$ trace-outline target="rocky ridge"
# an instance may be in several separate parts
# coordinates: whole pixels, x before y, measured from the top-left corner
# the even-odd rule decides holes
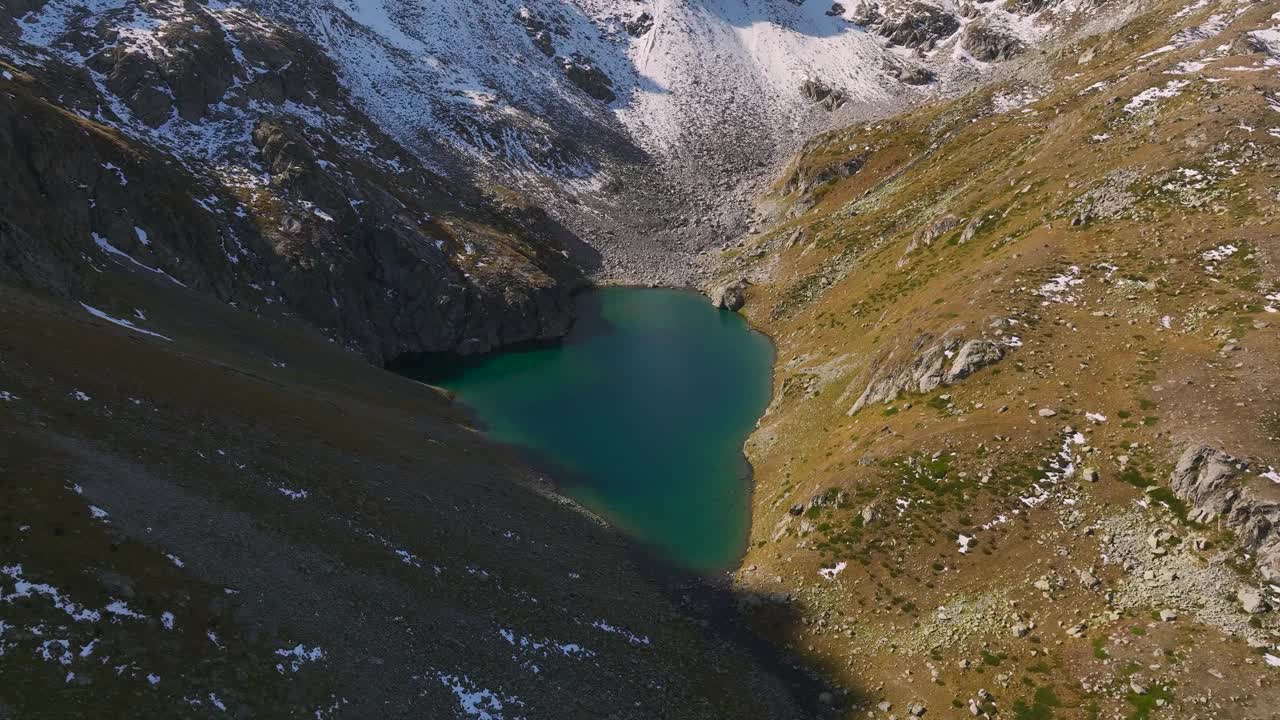
[[[505,344],[560,336],[571,321],[569,294],[581,281],[581,271],[568,257],[577,240],[521,197],[457,185],[434,172],[380,129],[354,105],[328,58],[302,35],[239,10],[193,4],[111,5],[87,15],[51,2],[42,8],[12,8],[14,68],[5,75],[10,94],[5,187],[33,208],[55,196],[62,213],[8,215],[5,227],[17,255],[6,267],[10,279],[70,297],[84,291],[74,276],[107,262],[152,272],[255,312],[292,315],[377,362],[408,352],[487,350]],[[118,27],[143,13],[170,14],[153,34],[122,33]],[[59,151],[70,138],[87,138],[82,151],[69,156]],[[52,244],[25,242],[36,237],[50,238]]]

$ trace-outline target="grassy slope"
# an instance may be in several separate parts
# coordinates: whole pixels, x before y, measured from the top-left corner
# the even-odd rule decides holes
[[[791,170],[805,178],[859,156],[862,170],[814,189],[817,204],[737,253],[736,270],[757,280],[746,312],[779,343],[775,401],[748,446],[758,481],[752,542],[739,585],[759,593],[793,592],[807,626],[776,623],[766,602],[755,624],[844,680],[859,701],[923,701],[944,714],[988,687],[1006,710],[1018,699],[1035,713],[1034,686],[1055,686],[1067,716],[1130,716],[1155,697],[1128,697],[1127,662],[1152,663],[1157,648],[1177,651],[1141,674],[1175,686],[1178,701],[1210,693],[1213,717],[1252,717],[1277,701],[1276,680],[1238,635],[1266,636],[1223,597],[1235,589],[1229,538],[1182,523],[1157,497],[1141,510],[1139,486],[1165,476],[1186,443],[1204,441],[1251,460],[1256,471],[1280,463],[1276,316],[1263,310],[1277,286],[1280,249],[1273,225],[1280,117],[1271,106],[1280,82],[1266,60],[1245,46],[1241,31],[1272,26],[1277,3],[1221,3],[1175,18],[1181,4],[1162,5],[1117,31],[1035,58],[1018,80],[885,121],[835,132],[813,142]],[[911,357],[917,337],[1020,338],[1001,362],[953,386],[847,414],[878,367]],[[1173,564],[1141,552],[1144,534],[1156,527],[1211,543],[1205,552],[1175,552],[1185,584],[1158,582]],[[1043,482],[1069,426],[1086,436],[1070,449],[1077,464],[1100,469],[1101,483]],[[1235,19],[1218,36],[1151,55],[1175,33],[1222,11]],[[907,253],[916,232],[950,213],[963,221],[929,245]],[[1058,302],[1038,294],[1039,287],[1076,266],[1083,281]],[[1184,80],[1182,91],[1135,112],[1125,110],[1135,95]],[[1184,619],[1136,637],[1127,627],[1151,625],[1151,607],[1178,608]],[[1110,203],[1073,225],[1086,196],[1098,189]],[[1050,489],[1048,501],[1031,511],[1021,503],[1037,483]],[[1120,558],[1131,537],[1139,540],[1128,572],[1103,560]],[[1202,254],[1226,243],[1239,250],[1223,262],[1206,261]],[[1089,568],[1105,582],[1099,590],[1081,587],[1076,571]],[[997,99],[1025,95],[1035,101],[1002,113]],[[816,573],[842,560],[849,565],[833,582]],[[1019,616],[1035,626],[1027,639],[1012,637]],[[1207,65],[1186,75],[1168,73],[1191,59]],[[958,552],[961,534],[977,538],[968,554]],[[1063,632],[1082,620],[1089,626],[1079,639]],[[1051,579],[1050,593],[1030,586],[1041,576]],[[870,505],[880,517],[865,524],[860,511]],[[825,494],[833,502],[814,508],[811,498]],[[1219,641],[1224,628],[1238,633],[1230,644]],[[1104,423],[1089,423],[1085,412],[1105,414]]]

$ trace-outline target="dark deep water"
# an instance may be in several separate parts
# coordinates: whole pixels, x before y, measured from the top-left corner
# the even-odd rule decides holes
[[[553,346],[502,352],[476,359],[432,356],[399,365],[396,371],[448,389],[475,412],[491,436],[548,457],[567,471],[558,475],[562,491],[611,520],[620,530],[657,549],[666,560],[695,571],[730,567],[742,552],[748,530],[750,487],[742,445],[769,401],[773,351],[768,338],[752,330],[739,315],[714,308],[705,298],[692,292],[631,288],[609,288],[585,292],[578,299],[578,320],[567,338]]]

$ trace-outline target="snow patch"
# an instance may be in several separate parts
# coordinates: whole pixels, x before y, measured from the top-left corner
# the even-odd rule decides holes
[[[274,654],[285,661],[276,665],[277,672],[284,673],[286,669],[292,673],[297,673],[304,665],[321,661],[327,656],[324,650],[317,646],[309,649],[301,643],[293,647],[277,649]]]
[[[168,341],[172,341],[172,338],[142,328],[127,319],[113,317],[105,312],[82,302],[81,305],[87,312],[95,317],[144,335],[155,337]]]
[[[819,569],[818,574],[823,577],[830,580],[833,579],[847,568],[847,562],[843,561],[840,561],[830,568],[825,568]]]
[[[465,675],[460,676],[438,672],[435,677],[439,682],[453,692],[464,715],[482,720],[505,720],[507,716],[502,713],[523,706],[523,702],[513,695],[503,695],[479,686]]]
[[[1135,114],[1160,100],[1176,97],[1191,83],[1187,80],[1173,80],[1162,87],[1150,88],[1133,97],[1123,110],[1130,115]]]
[[[591,624],[595,628],[608,633],[620,635],[624,637],[633,644],[646,646],[650,645],[650,639],[646,636],[637,635],[623,628],[617,627],[603,620],[598,620]]]

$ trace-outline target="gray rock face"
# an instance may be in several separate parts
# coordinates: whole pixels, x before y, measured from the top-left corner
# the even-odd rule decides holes
[[[1001,360],[1004,355],[1002,348],[993,342],[982,339],[974,339],[964,342],[956,353],[950,368],[943,379],[943,384],[953,384],[971,375],[978,370]]]
[[[632,37],[640,37],[648,33],[652,28],[654,24],[654,17],[646,11],[640,13],[636,16],[628,20],[624,24],[624,28]]]
[[[862,25],[874,28],[877,33],[885,37],[893,44],[923,50],[930,50],[941,40],[954,34],[960,28],[959,19],[937,6],[917,1],[894,11],[884,12],[873,6],[865,6],[855,21]]]
[[[999,361],[1004,357],[1003,349],[987,339],[972,339],[967,341],[947,340],[925,346],[928,337],[918,340],[915,348],[916,354],[907,362],[884,367],[868,384],[848,414],[853,415],[867,405],[890,402],[904,392],[927,393],[941,386],[959,382],[983,367]]]
[[[1255,556],[1258,567],[1267,579],[1280,578],[1280,504],[1263,499],[1240,479],[1235,458],[1217,449],[1201,445],[1193,445],[1184,451],[1169,479],[1170,490],[1191,505],[1190,519],[1205,523],[1217,520],[1234,532],[1241,546]]]
[[[745,305],[745,292],[747,285],[746,280],[738,280],[721,286],[713,290],[710,295],[713,306],[736,312]]]
[[[800,88],[802,95],[821,107],[829,111],[833,111],[843,106],[847,101],[848,97],[846,91],[836,88],[832,88],[823,81],[810,78],[802,83]]]
[[[966,30],[961,46],[976,59],[985,62],[993,62],[1011,59],[1025,50],[1025,46],[1021,41],[998,28],[986,23],[979,22],[969,26]]]
[[[1008,0],[1005,4],[1005,8],[1010,11],[1023,15],[1031,15],[1058,4],[1062,0]]]
[[[1194,510],[1192,518],[1198,521],[1207,521],[1229,512],[1239,498],[1239,491],[1235,482],[1235,461],[1230,455],[1209,447],[1201,446],[1188,448],[1180,458],[1170,479],[1170,487],[1179,497],[1192,503]]]
[[[63,212],[11,215],[0,222],[0,279],[88,301],[93,269],[117,268],[162,282],[174,281],[254,313],[289,316],[379,363],[403,353],[439,351],[483,352],[505,344],[560,336],[571,323],[570,292],[581,280],[567,260],[556,227],[535,207],[514,207],[460,184],[447,185],[374,129],[349,101],[324,57],[302,37],[285,33],[239,44],[240,52],[264,66],[289,68],[242,81],[233,97],[226,84],[239,70],[215,23],[193,4],[194,21],[168,27],[174,52],[148,55],[120,46],[98,52],[91,37],[76,40],[141,121],[150,115],[185,118],[227,111],[217,104],[240,103],[254,112],[250,144],[240,150],[269,180],[249,201],[235,196],[199,162],[179,163],[167,152],[132,139],[114,142],[92,133],[25,94],[0,107],[0,154],[12,160],[0,166],[0,187],[15,206],[63,208]],[[273,112],[272,103],[301,99],[343,118],[351,135],[365,133],[371,144],[360,153],[350,153],[327,132]],[[68,83],[52,89],[71,107],[108,107],[94,86],[69,73],[45,74],[45,81]],[[144,96],[154,80],[173,91],[152,107]]]
[[[903,257],[898,262],[899,268],[907,264],[909,255],[923,248],[931,246],[934,242],[960,225],[964,220],[951,214],[947,214],[929,224],[918,229],[912,238],[906,249]]]
[[[1237,593],[1237,599],[1240,603],[1243,610],[1248,613],[1253,614],[1258,614],[1265,613],[1271,609],[1260,592],[1252,588],[1241,588]]]

